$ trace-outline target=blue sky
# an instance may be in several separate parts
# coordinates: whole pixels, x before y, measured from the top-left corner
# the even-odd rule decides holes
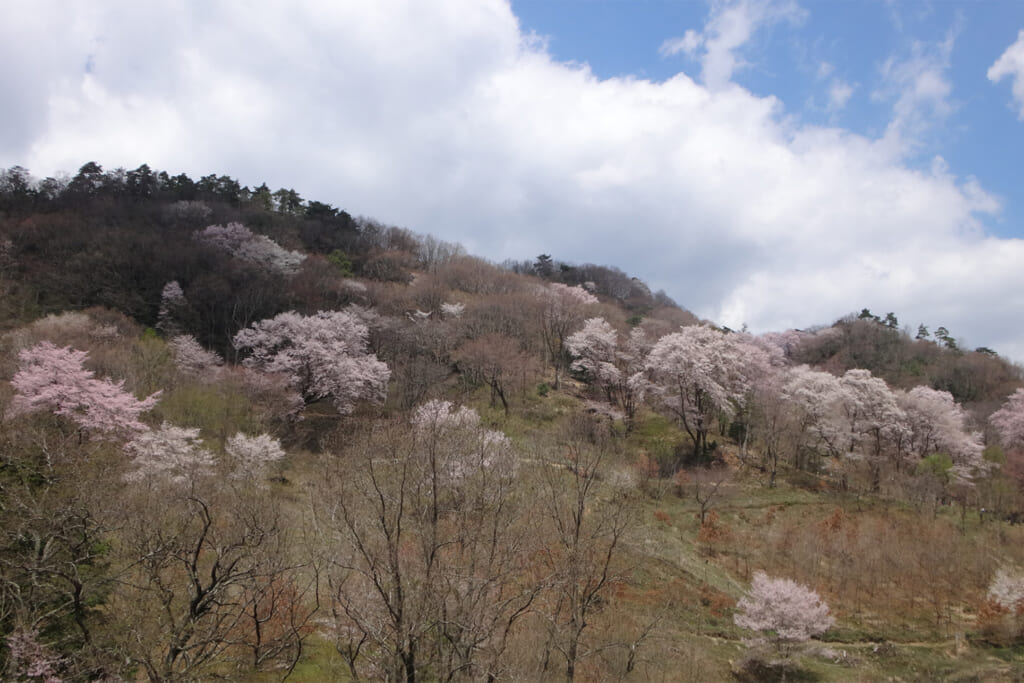
[[[948,113],[932,120],[909,164],[927,165],[939,154],[960,174],[976,176],[984,187],[1002,201],[1002,212],[986,220],[986,227],[999,236],[1024,235],[1024,198],[1019,175],[1024,157],[1024,132],[1010,102],[1008,81],[993,85],[984,75],[1024,26],[1024,3],[1008,0],[920,2],[889,2],[866,0],[800,2],[793,18],[779,21],[754,35],[741,51],[749,66],[736,72],[732,80],[757,95],[779,97],[787,114],[808,123],[838,127],[871,137],[881,137],[890,121],[892,93],[885,92],[884,65],[890,60],[910,59],[917,51],[947,63],[945,74],[951,85]],[[669,0],[513,0],[512,7],[525,30],[542,37],[550,54],[559,61],[586,63],[598,78],[626,76],[662,81],[683,71],[699,79],[700,62],[684,53],[665,55],[658,53],[664,42],[692,30],[700,30],[709,15],[710,2]],[[849,98],[841,109],[829,108],[829,89],[836,83],[851,87]],[[948,55],[940,55],[951,37]]]
[[[577,0],[291,0],[183,0],[173,3],[39,1],[8,4],[0,31],[0,166],[21,164],[40,177],[74,170],[90,159],[108,168],[149,165],[173,173],[228,174],[251,186],[287,187],[359,214],[465,245],[470,252],[497,262],[548,253],[563,261],[614,265],[645,280],[704,318],[757,332],[825,324],[865,306],[880,314],[893,310],[907,328],[944,326],[967,347],[986,346],[1024,362],[1024,198],[1019,169],[1024,153],[1024,2],[812,2],[797,0],[735,0],[704,2]]]

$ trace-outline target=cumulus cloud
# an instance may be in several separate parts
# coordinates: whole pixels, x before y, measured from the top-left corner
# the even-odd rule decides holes
[[[1007,77],[1011,78],[1013,98],[1020,107],[1019,118],[1024,121],[1024,28],[1019,33],[1016,42],[1010,45],[991,67],[987,71],[987,78],[993,82],[998,82]]]
[[[241,13],[231,3],[71,3],[38,1],[33,21],[0,24],[0,45],[54,45],[53,55],[5,48],[11,88],[2,117],[18,131],[0,139],[0,163],[25,165],[38,174],[75,169],[86,160],[130,168],[144,163],[173,172],[230,174],[245,184],[295,187],[303,196],[464,244],[469,251],[497,260],[549,253],[564,260],[613,264],[645,279],[700,315],[737,327],[746,322],[756,330],[825,323],[862,307],[897,312],[907,324],[937,324],[1017,358],[1024,358],[1024,323],[998,312],[1024,309],[1024,241],[986,237],[982,220],[999,206],[975,181],[957,177],[940,163],[927,170],[912,169],[889,141],[799,123],[776,98],[755,95],[729,81],[742,63],[735,51],[784,4],[716,5],[693,50],[702,60],[703,84],[682,73],[662,82],[625,78],[599,79],[585,66],[558,63],[520,27],[508,4],[500,0],[381,0],[371,3],[255,2]],[[921,81],[918,97],[930,108],[938,91]]]

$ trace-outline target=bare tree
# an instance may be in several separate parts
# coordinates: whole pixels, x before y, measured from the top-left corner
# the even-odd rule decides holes
[[[392,681],[497,679],[504,671],[504,654],[515,623],[526,613],[539,589],[521,580],[525,572],[527,529],[521,522],[523,510],[510,446],[502,434],[483,428],[475,411],[434,400],[414,412],[412,424],[386,423],[349,448],[345,458],[328,467],[314,507],[318,544],[323,550],[338,652],[343,656],[354,678]]]
[[[565,680],[575,680],[578,663],[600,647],[589,644],[585,636],[592,617],[605,604],[612,584],[620,579],[618,561],[631,520],[630,507],[633,482],[625,479],[602,481],[608,475],[607,460],[610,448],[604,429],[582,416],[575,419],[559,448],[565,455],[564,459],[546,456],[541,471],[539,504],[544,520],[547,541],[540,556],[547,574],[547,609],[543,612],[550,636],[540,666],[546,675],[554,664],[550,659],[557,653],[564,663]]]
[[[727,485],[732,480],[732,472],[728,466],[712,466],[710,467],[697,467],[687,470],[680,470],[675,476],[675,480],[680,496],[692,498],[699,508],[699,515],[700,525],[704,525],[708,513],[719,499],[725,496]]]
[[[493,408],[496,398],[500,399],[505,415],[509,414],[509,394],[517,379],[525,386],[525,377],[532,369],[531,357],[521,349],[520,343],[509,337],[498,334],[490,334],[465,343],[455,354],[456,362],[468,381],[477,384],[487,384],[490,388],[490,403]]]
[[[126,524],[120,536],[120,558],[123,568],[114,601],[127,635],[124,646],[154,682],[195,677],[219,661],[235,659],[244,668],[283,664],[286,670],[294,666],[301,651],[303,628],[315,607],[299,606],[305,590],[290,555],[277,504],[251,481],[226,483],[209,477],[185,482],[154,478],[136,481],[127,501]],[[284,599],[283,585],[296,587],[285,628],[266,629],[271,610],[267,600]]]

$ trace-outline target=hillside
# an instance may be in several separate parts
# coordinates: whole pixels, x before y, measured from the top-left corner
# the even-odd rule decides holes
[[[606,680],[1012,680],[1024,674],[1024,379],[1020,369],[987,350],[961,350],[946,329],[901,330],[896,316],[850,315],[820,329],[756,335],[716,328],[614,266],[570,263],[542,253],[535,261],[494,264],[441,240],[377,222],[284,189],[246,188],[225,175],[192,179],[148,169],[106,171],[89,162],[72,178],[36,180],[20,167],[0,172],[0,628],[3,674],[11,680]],[[796,583],[761,583],[759,572]]]

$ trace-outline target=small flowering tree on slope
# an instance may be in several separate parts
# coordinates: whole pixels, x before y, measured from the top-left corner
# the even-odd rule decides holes
[[[754,576],[750,592],[738,602],[734,621],[739,627],[767,633],[778,650],[785,653],[790,645],[805,641],[828,630],[835,623],[828,607],[815,592],[804,586],[788,579],[772,579],[763,572],[757,572]]]
[[[159,391],[140,401],[122,387],[124,383],[95,378],[93,372],[83,367],[89,353],[68,347],[60,348],[50,342],[45,341],[18,354],[22,365],[11,381],[16,393],[11,406],[11,414],[19,414],[47,410],[73,421],[83,431],[108,437],[112,436],[121,437],[141,432],[147,429],[139,420],[139,415],[153,408],[159,397]]]
[[[206,381],[216,381],[224,361],[217,353],[206,349],[191,335],[180,335],[174,337],[167,343],[178,369],[185,375],[202,379]]]
[[[978,623],[984,635],[995,642],[1005,645],[1019,643],[1024,636],[1024,571],[1018,568],[1004,567],[997,571],[989,586],[986,600],[978,614]]]
[[[287,312],[259,322],[239,332],[234,339],[235,348],[251,353],[243,362],[246,366],[265,371],[282,373],[288,377],[307,403],[330,397],[341,414],[350,413],[358,400],[384,401],[390,372],[386,364],[367,351],[369,329],[354,314],[341,311],[322,311],[309,317],[293,312]]]
[[[283,458],[285,453],[279,441],[266,433],[251,437],[239,431],[235,436],[230,438],[225,445],[226,452],[235,462],[236,468],[235,475],[242,477],[249,476],[254,477],[260,475],[269,467]]]
[[[1024,612],[1024,571],[1002,568],[996,574],[989,587],[988,598],[1007,610]]]
[[[292,275],[296,273],[305,259],[305,255],[295,251],[288,251],[266,236],[255,234],[241,223],[229,223],[225,225],[210,225],[202,231],[195,233],[196,239],[231,253],[235,257],[285,275]]]
[[[990,422],[997,431],[1004,445],[1009,446],[1017,446],[1024,445],[1024,388],[1020,388],[1011,395],[1000,409],[991,415]]]
[[[214,455],[203,447],[198,428],[182,428],[164,422],[159,429],[144,432],[128,443],[124,448],[133,461],[135,468],[126,478],[131,481],[137,481],[151,477],[161,478],[166,477],[175,482],[188,482],[201,475],[210,473],[215,465]]]
[[[171,336],[179,335],[183,332],[181,324],[182,312],[188,308],[188,302],[178,281],[167,282],[162,291],[161,300],[156,328],[166,335]]]

